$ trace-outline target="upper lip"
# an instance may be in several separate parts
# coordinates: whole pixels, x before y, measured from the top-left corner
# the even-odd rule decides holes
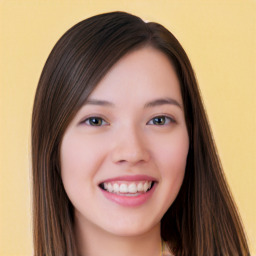
[[[126,175],[124,176],[119,176],[107,179],[100,182],[99,184],[108,182],[117,181],[156,181],[156,179],[154,177],[146,175]]]

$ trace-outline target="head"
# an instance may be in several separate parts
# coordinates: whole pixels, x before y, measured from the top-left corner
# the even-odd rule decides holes
[[[150,47],[167,57],[173,68],[179,83],[186,127],[189,142],[184,177],[179,193],[161,220],[161,237],[168,242],[173,251],[187,255],[192,252],[200,252],[220,250],[215,240],[233,240],[237,245],[241,243],[238,238],[224,238],[225,232],[221,232],[214,237],[206,236],[205,233],[216,234],[216,225],[215,214],[213,205],[218,203],[220,209],[233,207],[221,169],[201,99],[194,73],[187,55],[178,41],[168,30],[161,25],[153,22],[146,23],[138,17],[122,12],[113,12],[92,17],[79,23],[66,32],[56,44],[47,60],[39,81],[34,104],[32,126],[32,142],[34,213],[34,241],[37,251],[45,251],[47,255],[52,255],[51,248],[55,248],[56,254],[63,254],[72,255],[75,250],[75,244],[73,232],[74,208],[69,199],[64,188],[61,173],[61,146],[65,132],[77,113],[113,66],[125,56],[137,50]],[[236,222],[237,216],[223,209],[222,214]],[[223,244],[228,252],[228,241]],[[232,232],[232,228],[228,228],[227,232]],[[224,202],[222,206],[220,202]]]

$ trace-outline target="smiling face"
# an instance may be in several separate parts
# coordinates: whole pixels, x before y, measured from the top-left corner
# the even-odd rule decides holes
[[[160,223],[161,219],[176,197],[183,181],[189,145],[189,140],[184,115],[179,82],[171,63],[163,53],[151,47],[146,47],[127,54],[119,61],[113,67],[100,82],[69,125],[63,137],[60,154],[61,162],[61,175],[65,190],[74,207],[76,225],[85,229],[88,234],[96,230],[119,236],[134,236],[143,234],[154,230],[160,234]]]

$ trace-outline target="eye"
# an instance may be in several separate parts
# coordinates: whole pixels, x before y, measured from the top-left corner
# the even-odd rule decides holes
[[[105,120],[100,117],[90,117],[88,118],[83,122],[87,125],[92,126],[103,126],[108,124]]]
[[[166,116],[156,116],[147,123],[149,125],[157,125],[161,126],[166,125],[170,123],[174,123],[175,122],[174,119],[171,118]]]

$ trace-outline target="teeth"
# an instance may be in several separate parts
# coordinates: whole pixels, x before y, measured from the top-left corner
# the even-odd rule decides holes
[[[128,192],[131,193],[137,193],[137,187],[135,183],[133,183],[129,185],[128,188]]]
[[[147,191],[149,187],[149,183],[147,182],[145,182],[144,185],[144,192],[146,192]]]
[[[119,188],[118,184],[114,184],[113,187],[114,192],[117,192],[115,193],[119,192]]]
[[[144,187],[143,183],[140,182],[137,186],[138,193],[139,192],[140,192],[144,191]]]
[[[113,188],[110,182],[109,184],[108,182],[107,189],[109,192],[113,192]]]
[[[128,188],[126,184],[121,184],[119,188],[119,192],[122,193],[127,193],[128,192]]]
[[[128,183],[120,183],[122,184],[115,183],[103,183],[103,188],[109,192],[113,193],[124,193],[135,194],[138,192],[147,192],[150,187],[151,187],[152,183],[151,181],[142,181],[136,184],[135,182],[127,184]]]

